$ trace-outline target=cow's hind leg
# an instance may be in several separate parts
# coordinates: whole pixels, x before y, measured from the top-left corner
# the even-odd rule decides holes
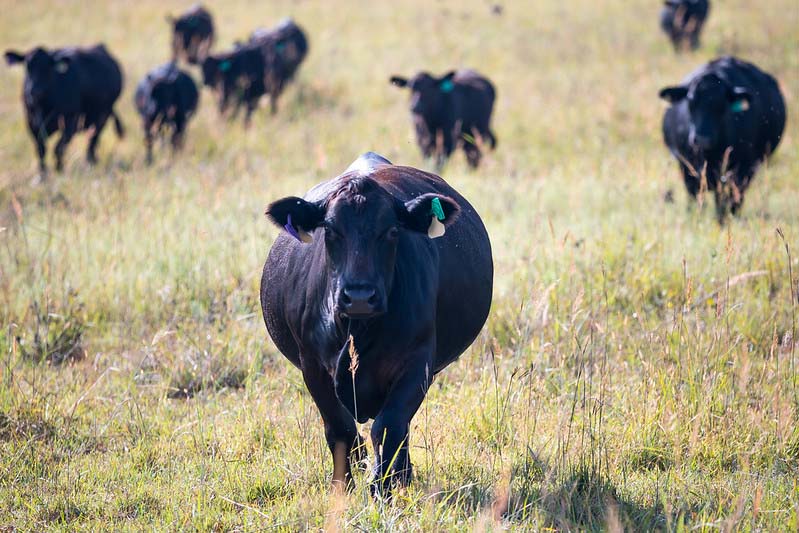
[[[478,167],[481,159],[481,152],[479,147],[475,135],[477,133],[474,129],[468,134],[464,134],[462,147],[466,155],[469,166],[474,169]]]
[[[145,120],[143,126],[144,124],[145,141],[146,155],[146,162],[149,166],[153,161],[153,143],[154,139],[153,128],[154,126],[152,122],[148,120]]]
[[[305,383],[322,417],[324,424],[326,441],[333,457],[334,467],[332,482],[335,489],[350,488],[352,483],[352,478],[350,460],[354,452],[357,460],[362,460],[364,452],[362,439],[357,430],[353,417],[340,402],[336,396],[333,382],[330,376],[317,362],[303,359],[302,364],[302,372]]]
[[[429,363],[426,364],[416,357],[416,363],[409,364],[409,370],[394,385],[380,413],[374,421],[371,432],[371,438],[375,454],[374,478],[372,482],[372,495],[390,495],[392,484],[407,485],[411,479],[412,469],[409,453],[409,425],[426,394],[432,377]]]
[[[181,112],[177,112],[173,119],[173,123],[174,127],[171,139],[173,153],[182,149],[184,143],[186,122],[185,114]]]
[[[98,119],[94,122],[93,129],[89,142],[87,150],[87,161],[93,165],[97,163],[96,152],[96,148],[101,134],[110,115],[109,112],[98,117]]]

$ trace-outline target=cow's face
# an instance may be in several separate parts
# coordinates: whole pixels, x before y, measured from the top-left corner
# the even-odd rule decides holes
[[[407,87],[411,90],[410,109],[411,113],[428,117],[433,117],[439,112],[447,98],[454,88],[453,77],[455,72],[451,72],[440,78],[436,78],[423,71],[409,80],[399,76],[390,77],[390,82],[397,87]]]
[[[726,125],[730,123],[735,115],[746,111],[749,107],[752,97],[746,89],[732,86],[727,82],[714,75],[707,75],[687,86],[671,87],[661,89],[660,97],[674,104],[686,99],[690,118],[689,142],[695,150],[709,150],[714,148],[725,149],[721,144],[721,135]]]
[[[220,111],[224,112],[227,107],[229,96],[232,91],[235,84],[232,75],[233,66],[232,58],[224,56],[218,57],[212,57],[208,56],[202,63],[203,81],[204,85],[213,89],[218,93]]]
[[[434,218],[446,227],[456,220],[459,210],[458,203],[444,195],[426,194],[404,204],[369,178],[356,178],[351,180],[323,203],[311,203],[296,197],[290,197],[271,204],[266,212],[269,218],[300,241],[309,243],[316,239],[323,239],[329,282],[330,293],[336,313],[351,319],[365,319],[380,315],[386,311],[393,283],[398,247],[404,232],[428,233]],[[438,219],[435,214],[434,203],[440,207]]]
[[[37,47],[26,54],[22,54],[11,50],[6,51],[5,55],[7,63],[11,65],[24,62],[26,67],[25,90],[25,97],[29,104],[34,105],[42,99],[58,76],[66,72],[69,67],[69,59],[64,57],[56,59],[52,54],[43,48]]]

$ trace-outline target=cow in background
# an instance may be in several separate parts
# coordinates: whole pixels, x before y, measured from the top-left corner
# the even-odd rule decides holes
[[[493,150],[496,146],[496,138],[489,126],[496,94],[494,87],[489,80],[473,70],[459,70],[450,72],[441,77],[435,77],[426,72],[421,72],[409,79],[398,76],[391,77],[389,82],[398,87],[408,87],[411,91],[411,104],[410,109],[416,132],[418,145],[425,157],[435,157],[437,169],[441,169],[456,147],[461,146],[471,167],[476,169],[481,159],[480,141],[487,141]]]
[[[177,68],[176,63],[168,63],[152,70],[138,84],[134,98],[136,108],[142,119],[148,163],[152,163],[152,147],[154,138],[163,134],[164,129],[168,128],[172,130],[171,143],[174,151],[180,149],[183,144],[187,123],[196,111],[199,98],[197,87],[191,77],[185,72]]]
[[[113,118],[117,134],[121,138],[124,134],[124,128],[113,108],[122,90],[123,76],[121,68],[102,43],[88,48],[66,48],[51,50],[41,47],[37,47],[25,53],[9,50],[4,53],[8,65],[25,63],[26,72],[23,93],[28,126],[36,147],[42,176],[46,175],[46,145],[48,138],[56,132],[60,132],[60,137],[55,147],[56,169],[62,171],[65,149],[76,132],[85,130],[91,132],[87,152],[87,161],[91,164],[96,163],[96,147],[107,120]]]
[[[200,64],[207,57],[215,39],[215,33],[212,15],[203,6],[196,4],[176,18],[170,15],[167,16],[167,22],[171,24],[173,29],[172,48],[172,60],[176,61],[180,58],[184,59],[190,64]]]
[[[705,65],[693,73],[680,85],[663,88],[658,95],[671,104],[664,113],[662,130],[665,143],[679,163],[687,190],[692,197],[696,197],[704,187],[714,192],[718,219],[723,222],[728,212],[738,214],[744,199],[744,195],[760,164],[773,153],[781,140],[786,120],[785,102],[776,80],[752,64],[730,56],[717,59]]]

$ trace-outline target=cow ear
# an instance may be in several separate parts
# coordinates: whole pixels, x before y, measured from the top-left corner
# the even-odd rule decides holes
[[[13,50],[7,50],[5,53],[5,57],[6,61],[9,66],[17,64],[25,61],[25,55]]]
[[[455,71],[450,71],[438,80],[438,85],[442,92],[448,93],[452,91],[454,87],[453,79],[455,75]]]
[[[390,79],[390,83],[397,87],[398,87],[402,88],[407,86],[407,79],[399,76],[392,76]]]
[[[728,98],[730,102],[730,109],[735,113],[743,112],[749,109],[751,103],[752,97],[751,93],[745,87],[734,87],[729,91]]]
[[[310,233],[324,222],[325,210],[320,204],[310,202],[298,197],[286,197],[269,205],[265,213],[269,220],[298,240],[305,243],[310,243],[313,239]]]
[[[660,98],[672,104],[678,102],[686,97],[688,92],[688,88],[681,86],[675,86],[673,87],[667,87],[660,90],[659,95]]]
[[[167,23],[173,25],[175,25],[176,21],[176,19],[173,15],[169,14],[168,13],[165,17]]]
[[[455,200],[449,197],[432,193],[427,193],[404,203],[404,213],[400,215],[400,220],[405,227],[415,232],[427,233],[430,238],[436,238],[444,235],[446,227],[455,222],[460,212],[460,207]]]

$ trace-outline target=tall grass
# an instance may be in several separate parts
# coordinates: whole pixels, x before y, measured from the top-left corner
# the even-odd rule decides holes
[[[295,529],[442,530],[446,529],[675,530],[792,530],[799,527],[799,402],[796,343],[799,158],[792,110],[799,108],[799,13],[793,0],[716,2],[699,53],[675,56],[657,26],[658,2],[507,2],[500,16],[492,13],[493,2],[289,2],[211,4],[220,32],[219,47],[290,14],[309,31],[312,51],[274,118],[262,107],[249,130],[217,120],[210,93],[203,92],[200,113],[190,125],[185,153],[173,158],[163,149],[148,168],[131,99],[136,79],[169,55],[164,14],[187,7],[180,2],[34,2],[7,4],[0,25],[2,49],[105,41],[126,68],[126,88],[118,107],[130,134],[122,142],[105,132],[97,168],[84,164],[85,137],[72,141],[65,172],[33,186],[36,167],[19,100],[22,70],[0,67],[0,347],[0,528],[220,530]],[[410,430],[416,479],[390,503],[372,501],[361,469],[349,496],[328,496],[332,466],[317,412],[298,372],[282,358],[265,334],[258,302],[259,273],[275,233],[261,215],[267,202],[334,176],[365,150],[377,150],[397,163],[425,167],[413,140],[405,94],[389,86],[388,77],[425,68],[438,73],[459,65],[480,69],[497,84],[495,124],[500,147],[473,173],[460,154],[451,161],[443,176],[476,205],[491,235],[496,267],[495,297],[488,325],[472,348],[436,379]],[[773,73],[784,87],[790,116],[784,142],[748,190],[742,216],[719,228],[710,209],[689,205],[673,161],[661,143],[659,88],[678,81],[693,68],[720,53],[737,53]],[[46,354],[69,353],[72,346],[83,355],[55,364]]]

